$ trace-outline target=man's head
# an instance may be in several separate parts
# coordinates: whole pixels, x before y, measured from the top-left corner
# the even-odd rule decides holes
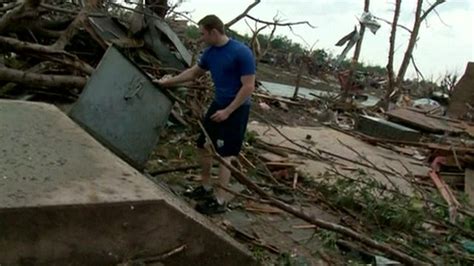
[[[211,45],[218,45],[226,35],[225,34],[225,27],[223,23],[217,16],[213,15],[207,15],[198,22],[201,34],[201,38],[206,44]]]

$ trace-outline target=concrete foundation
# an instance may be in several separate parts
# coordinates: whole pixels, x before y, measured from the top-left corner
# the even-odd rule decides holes
[[[185,245],[184,250],[162,261],[167,265],[239,265],[256,264],[249,253],[229,237],[188,206],[138,172],[101,145],[54,106],[46,104],[0,100],[0,265],[112,265],[133,259],[159,255]]]

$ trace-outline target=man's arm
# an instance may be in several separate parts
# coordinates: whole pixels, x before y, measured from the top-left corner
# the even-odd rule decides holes
[[[192,67],[187,69],[176,76],[168,78],[163,78],[157,81],[159,82],[157,83],[164,87],[169,87],[189,81],[193,80],[198,77],[204,74],[206,71],[198,66],[199,65],[195,65]]]
[[[254,74],[250,75],[246,75],[241,77],[242,86],[236,96],[234,100],[224,109],[218,111],[211,116],[211,119],[217,122],[221,122],[227,119],[232,112],[233,112],[244,103],[247,98],[252,94],[255,88],[255,75]]]

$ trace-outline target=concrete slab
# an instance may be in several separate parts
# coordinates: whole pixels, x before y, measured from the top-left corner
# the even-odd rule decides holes
[[[164,261],[168,265],[210,265],[218,261],[224,265],[238,265],[255,264],[247,251],[187,205],[148,179],[104,147],[55,107],[47,104],[0,100],[0,265],[7,265],[28,263],[34,265],[63,265],[67,264],[94,265],[116,264],[133,258],[157,255],[186,244],[185,250]]]
[[[357,120],[356,129],[357,130],[369,136],[385,139],[417,142],[421,138],[422,134],[418,131],[412,129],[380,118],[369,116],[364,115],[360,115]]]
[[[355,161],[367,163],[355,153],[340,143],[339,140],[346,145],[352,147],[369,160],[380,168],[389,171],[395,170],[404,175],[409,174],[404,166],[406,166],[413,175],[426,175],[428,171],[427,167],[416,165],[418,162],[389,150],[374,146],[364,142],[354,137],[332,129],[327,127],[289,127],[283,126],[278,129],[288,137],[300,144],[310,148],[324,150]],[[263,141],[273,144],[288,147],[295,149],[303,150],[285,139],[273,129],[261,124],[250,124],[248,130],[257,132]],[[329,164],[321,161],[305,160],[305,164],[298,170],[311,174],[314,178],[332,168]],[[344,163],[347,167],[363,169],[385,185],[391,186],[390,182],[379,172],[345,161],[335,158],[339,162]],[[410,186],[404,179],[391,176],[393,181],[399,188],[408,193],[411,191]],[[310,135],[312,142],[306,141],[306,135]],[[344,172],[344,170],[339,171]]]

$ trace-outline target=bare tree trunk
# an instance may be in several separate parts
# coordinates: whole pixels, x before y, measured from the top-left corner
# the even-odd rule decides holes
[[[251,30],[252,32],[252,37],[250,41],[250,45],[257,64],[260,60],[262,56],[261,53],[261,48],[260,43],[258,39],[258,36],[261,31],[265,29],[268,25],[262,26],[261,28],[257,29],[253,29],[247,24]]]
[[[26,72],[19,70],[8,68],[0,68],[0,81],[6,81],[13,82],[21,84],[29,85],[33,84],[37,87],[60,88],[81,88],[85,86],[87,79],[82,77],[65,75],[52,75],[32,73]]]
[[[410,37],[409,41],[408,46],[405,52],[404,57],[399,69],[396,82],[396,85],[400,85],[403,80],[405,74],[407,70],[414,47],[416,43],[416,41],[421,23],[421,15],[423,3],[423,0],[418,0],[417,3],[417,7],[415,13],[415,19],[412,31]]]
[[[365,32],[365,25],[361,23],[360,33],[360,39],[357,41],[355,49],[354,54],[352,61],[352,70],[354,70],[359,58],[361,50],[363,40]],[[365,12],[369,12],[369,10],[370,0],[365,0],[364,11]]]
[[[433,4],[422,14],[423,0],[418,0],[413,28],[410,37],[409,43],[402,62],[398,72],[396,83],[399,86],[403,80],[410,62],[415,45],[418,37],[419,31],[421,24],[426,18],[430,12],[434,10],[437,6],[445,2],[445,0],[438,0]]]
[[[399,16],[400,12],[401,4],[401,0],[396,0],[395,6],[394,17],[393,19],[391,32],[390,39],[390,44],[388,60],[387,68],[388,78],[388,87],[385,94],[383,101],[383,107],[386,111],[387,110],[389,105],[390,99],[390,97],[395,87],[393,67],[393,60],[395,45],[396,33]],[[423,0],[418,0],[421,1]]]
[[[360,23],[361,26],[359,34],[360,34],[360,37],[356,44],[356,45],[349,72],[348,80],[348,84],[352,85],[355,78],[354,72],[355,72],[358,61],[360,54],[363,40],[365,32],[365,28],[366,28],[364,24]],[[364,8],[364,12],[369,12],[370,0],[365,0]],[[346,99],[347,95],[343,95],[342,99]]]
[[[303,70],[303,65],[301,61],[299,64],[299,65],[296,78],[295,84],[295,88],[293,96],[293,100],[297,100],[298,95],[301,81],[301,78]]]
[[[265,48],[261,53],[261,57],[265,56],[267,52],[271,49],[271,40],[272,40],[277,27],[277,25],[273,25],[273,28],[270,35],[269,36],[267,40],[267,44]]]

